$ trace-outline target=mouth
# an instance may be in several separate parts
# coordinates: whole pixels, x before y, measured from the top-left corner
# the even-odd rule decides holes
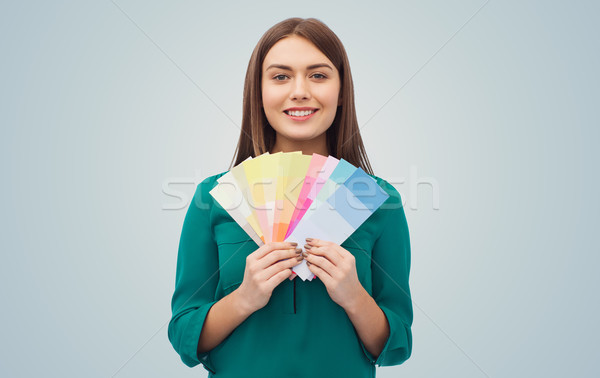
[[[293,111],[285,110],[284,113],[287,116],[291,119],[298,121],[303,121],[308,119],[312,117],[319,109],[312,109],[314,110],[300,111]]]

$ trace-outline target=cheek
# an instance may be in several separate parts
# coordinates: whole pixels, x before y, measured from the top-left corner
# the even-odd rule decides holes
[[[280,96],[278,96],[276,91],[267,89],[262,92],[263,109],[268,122],[272,127],[276,127],[277,120],[277,116],[279,112],[279,109],[283,106],[280,100]]]
[[[321,103],[325,106],[333,107],[337,107],[338,100],[339,94],[339,89],[335,87],[329,87],[325,88],[321,88],[318,92],[318,95]]]
[[[281,105],[282,99],[281,90],[267,86],[262,87],[262,96],[263,104],[265,108],[265,111],[267,111],[267,108],[275,108],[276,111]]]

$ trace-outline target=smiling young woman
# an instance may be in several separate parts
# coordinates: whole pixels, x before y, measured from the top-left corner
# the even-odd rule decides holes
[[[352,79],[346,52],[338,37],[322,22],[313,18],[290,18],[275,25],[262,36],[251,56],[245,80],[242,128],[230,169],[248,158],[267,153],[300,151],[307,156],[316,153],[343,159],[367,172],[390,197],[342,244],[309,238],[303,247],[286,242],[267,243],[259,247],[217,202],[208,194],[227,171],[207,178],[199,184],[185,218],[179,245],[175,290],[172,301],[172,316],[168,329],[169,340],[187,366],[203,365],[211,376],[228,377],[375,377],[376,366],[402,365],[411,355],[413,311],[409,285],[410,247],[408,228],[399,192],[385,180],[373,174],[359,131],[355,109]],[[291,268],[299,263],[306,258],[309,268],[318,279],[304,281],[294,278]]]

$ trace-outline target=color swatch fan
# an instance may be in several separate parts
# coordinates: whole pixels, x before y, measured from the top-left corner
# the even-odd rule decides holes
[[[218,184],[209,192],[213,197],[259,246],[265,243],[286,241],[297,242],[300,247],[304,245],[306,238],[315,238],[341,244],[373,213],[390,197],[365,171],[352,165],[343,159],[338,159],[332,156],[326,157],[318,154],[304,155],[298,151],[287,153],[264,154],[254,158],[248,158],[218,179]],[[294,266],[293,271],[303,280],[311,280],[315,277],[303,260],[301,264]]]

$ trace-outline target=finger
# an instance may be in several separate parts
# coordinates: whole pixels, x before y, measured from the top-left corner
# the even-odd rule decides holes
[[[276,286],[277,286],[293,273],[291,269],[284,269],[270,278],[266,281],[268,285],[268,289],[272,292]]]
[[[300,264],[304,258],[302,255],[297,256],[299,257],[282,260],[271,265],[265,269],[259,274],[267,280],[278,274],[282,270],[290,269]]]
[[[331,286],[333,282],[333,278],[325,271],[319,267],[313,264],[307,262],[307,266],[311,272],[317,276],[325,285],[327,287]]]
[[[325,257],[321,255],[313,254],[311,250],[307,251],[304,257],[308,264],[309,261],[311,265],[316,265],[321,269],[325,271],[332,277],[334,277],[336,273],[339,268],[337,267],[330,261]]]
[[[289,249],[297,247],[297,243],[293,242],[294,243],[286,242],[271,242],[267,243],[260,247],[254,252],[257,259],[260,259],[274,250],[283,249]]]
[[[332,264],[336,266],[340,266],[343,261],[343,257],[337,252],[335,248],[336,244],[332,243],[327,244],[321,244],[321,247],[312,246],[308,244],[304,246],[305,250],[315,255],[321,256],[328,259]]]
[[[312,246],[319,247],[326,245],[326,244],[330,242],[321,239],[313,238],[306,238],[306,243]]]
[[[290,277],[289,276],[289,280],[293,280],[297,275],[296,273],[292,271],[292,273]]]
[[[258,260],[258,266],[262,269],[266,268],[280,261],[281,261],[296,257],[301,255],[302,250],[299,248],[293,248],[291,249],[284,249],[274,250],[270,252],[262,258]]]
[[[306,245],[313,247],[328,248],[332,249],[337,251],[338,244],[330,241],[320,239],[312,238],[306,238]],[[337,253],[341,256],[339,252]]]

